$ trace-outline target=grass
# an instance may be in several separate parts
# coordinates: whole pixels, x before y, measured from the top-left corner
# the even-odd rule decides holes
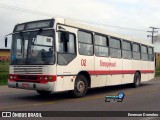
[[[0,86],[5,85],[7,85],[7,80],[5,79],[6,80],[1,79],[0,82]]]
[[[156,69],[155,72],[156,70],[155,74],[155,77],[160,77],[160,69]]]
[[[9,72],[9,62],[0,61],[0,87],[2,85],[6,85],[7,83],[8,76]]]

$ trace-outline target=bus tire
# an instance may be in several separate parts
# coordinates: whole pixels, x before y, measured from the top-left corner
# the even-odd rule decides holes
[[[51,91],[45,91],[37,90],[37,93],[43,96],[49,96],[51,93]]]
[[[139,85],[140,87],[141,77],[140,75],[137,71],[134,76],[134,81],[132,85],[134,88],[137,88]]]
[[[82,75],[78,75],[76,78],[74,86],[74,90],[72,91],[71,92],[73,97],[77,97],[78,99],[78,97],[82,97],[87,93],[88,87],[88,83],[86,77]]]

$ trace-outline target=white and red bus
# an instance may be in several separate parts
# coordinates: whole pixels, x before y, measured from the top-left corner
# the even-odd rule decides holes
[[[87,92],[88,88],[92,88],[99,87],[124,84],[131,84],[135,87],[139,86],[141,82],[144,82],[154,78],[154,72],[155,68],[154,57],[153,45],[144,43],[139,40],[136,40],[122,36],[114,34],[104,30],[91,26],[77,22],[73,20],[69,20],[61,18],[52,19],[37,21],[29,22],[16,25],[12,34],[11,60],[9,73],[8,86],[11,88],[19,88],[23,89],[36,90],[39,94],[44,95],[52,93],[52,92],[69,91],[76,97],[80,97],[84,96]],[[5,40],[5,45],[7,45],[7,37]]]

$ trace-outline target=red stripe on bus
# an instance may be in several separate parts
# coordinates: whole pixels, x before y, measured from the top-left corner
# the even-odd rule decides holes
[[[154,73],[154,70],[141,70],[141,73]]]
[[[106,74],[110,75],[111,73],[111,75],[116,74],[133,74],[137,71],[135,70],[98,70],[92,71],[93,70],[89,71],[88,72],[92,75],[102,74]],[[144,73],[154,73],[154,70],[142,70],[139,72]]]

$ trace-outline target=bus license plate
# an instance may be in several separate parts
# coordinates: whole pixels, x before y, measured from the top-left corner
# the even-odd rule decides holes
[[[23,89],[24,88],[28,88],[29,86],[29,84],[23,83],[22,84]]]

